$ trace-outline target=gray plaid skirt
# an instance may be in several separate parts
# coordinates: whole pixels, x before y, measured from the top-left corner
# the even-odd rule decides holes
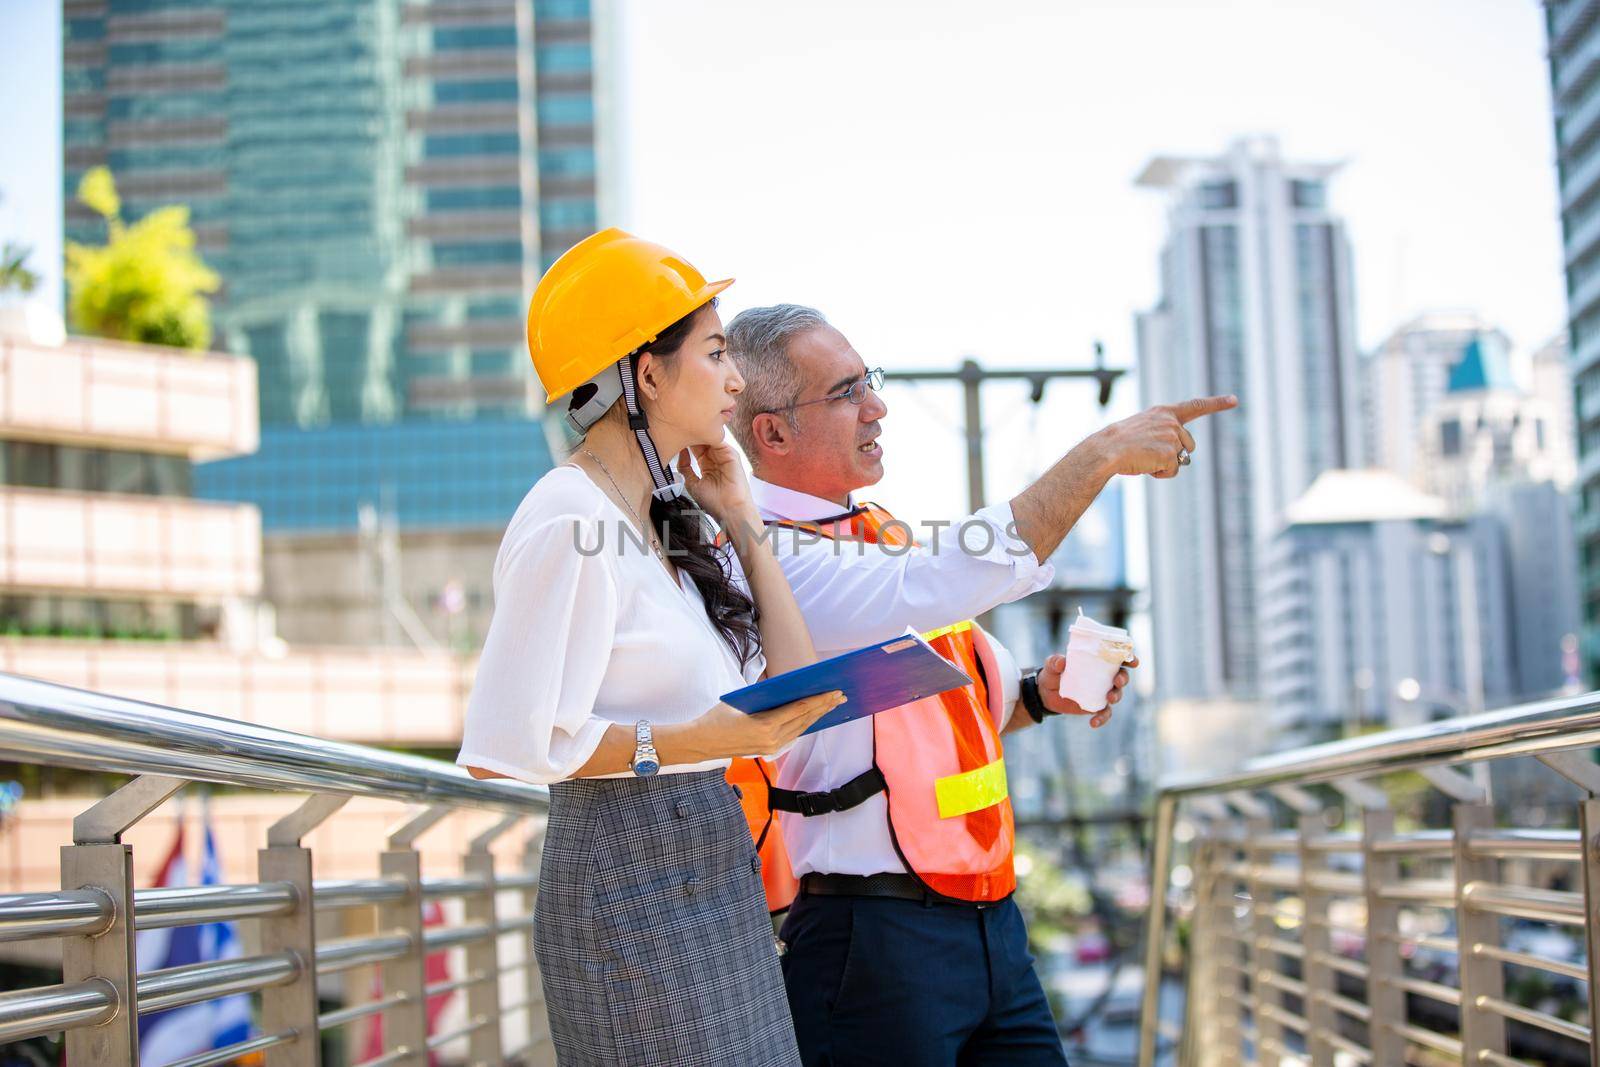
[[[557,1057],[562,1065],[737,1065],[741,1067],[790,1067],[800,1062],[755,852],[737,795],[719,770],[642,778],[584,779],[553,784],[536,907],[535,945]]]

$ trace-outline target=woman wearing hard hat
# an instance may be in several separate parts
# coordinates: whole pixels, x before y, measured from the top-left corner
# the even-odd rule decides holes
[[[811,640],[753,506],[741,460],[723,436],[744,382],[727,352],[714,297],[732,281],[709,282],[680,256],[613,228],[588,238],[561,256],[536,287],[527,317],[530,355],[551,402],[565,402],[567,423],[583,438],[570,459],[537,481],[511,520],[494,565],[495,608],[469,704],[459,762],[479,777],[504,776],[551,785],[534,942],[556,1051],[562,1064],[799,1064],[799,1060],[754,849],[737,792],[723,777],[730,757],[778,751],[844,698],[832,692],[753,716],[722,704],[719,694],[816,659]],[[723,527],[720,546],[701,509]]]

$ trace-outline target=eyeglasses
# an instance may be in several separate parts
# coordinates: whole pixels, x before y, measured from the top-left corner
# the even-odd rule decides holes
[[[854,405],[861,405],[870,391],[875,392],[881,390],[884,380],[885,371],[881,367],[868,370],[865,376],[855,381],[839,392],[820,398],[773,409],[768,409],[765,413],[779,413],[793,410],[810,405],[833,401],[847,400]]]

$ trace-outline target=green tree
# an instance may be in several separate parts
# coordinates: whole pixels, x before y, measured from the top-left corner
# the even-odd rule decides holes
[[[36,289],[40,279],[38,274],[27,267],[26,261],[31,252],[30,248],[7,241],[0,250],[0,295],[14,290],[23,294],[31,293]]]
[[[40,276],[27,267],[26,261],[33,249],[7,240],[0,249],[0,295],[13,291],[19,292],[25,295],[34,292],[40,281]]]
[[[113,177],[104,166],[89,170],[79,184],[77,198],[106,220],[109,240],[100,247],[69,242],[65,253],[69,320],[76,331],[114,339],[195,349],[207,348],[212,336],[206,295],[217,290],[220,281],[194,250],[195,242],[186,205],[171,205],[157,209],[130,226],[123,222]]]

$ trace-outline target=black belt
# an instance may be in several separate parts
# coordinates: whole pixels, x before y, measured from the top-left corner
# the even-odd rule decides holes
[[[818,873],[814,872],[803,875],[799,883],[804,894],[820,896],[851,896],[884,897],[922,901],[930,897],[928,892],[912,875],[896,873],[880,873],[866,876]]]
[[[880,873],[864,876],[810,872],[800,878],[801,894],[816,896],[850,896],[887,898],[911,900],[931,905],[936,903],[982,910],[1002,902],[973,902],[957,900],[935,895],[910,874],[892,873]]]
[[[774,810],[795,813],[810,817],[849,810],[887,788],[886,781],[881,771],[875,766],[838,788],[826,791],[810,792],[783,789],[773,786],[769,789],[769,805]]]

